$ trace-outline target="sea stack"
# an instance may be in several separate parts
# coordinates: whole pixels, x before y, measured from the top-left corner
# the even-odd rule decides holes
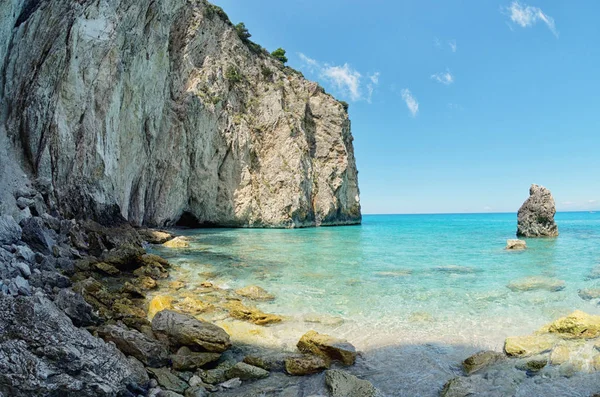
[[[530,186],[530,196],[523,204],[518,212],[517,236],[522,237],[553,237],[558,236],[558,228],[554,220],[554,216],[556,212],[555,203],[551,192],[545,187],[534,184]]]

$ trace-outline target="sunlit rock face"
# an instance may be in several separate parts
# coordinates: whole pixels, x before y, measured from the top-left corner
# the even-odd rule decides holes
[[[553,237],[558,236],[558,228],[554,220],[554,216],[556,212],[554,199],[550,191],[545,187],[533,184],[530,188],[530,196],[523,204],[518,212],[517,236],[530,237]]]
[[[244,226],[295,227],[359,223],[361,219],[357,175],[348,115],[343,105],[315,84],[262,51],[242,41],[224,13],[203,0],[134,0],[70,1],[11,0],[0,3],[0,136],[6,137],[13,156],[36,178],[51,181],[56,207],[66,215],[92,217],[107,222],[120,215],[136,225],[173,225],[183,217],[187,223]]]

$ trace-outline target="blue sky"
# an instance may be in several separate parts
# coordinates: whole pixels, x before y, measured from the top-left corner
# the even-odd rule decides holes
[[[328,92],[349,103],[364,213],[491,212],[516,211],[527,196],[530,183],[542,184],[552,190],[559,210],[599,210],[600,204],[600,25],[597,21],[600,5],[597,1],[532,0],[527,2],[467,0],[429,1],[281,0],[215,0],[228,14],[233,23],[244,22],[255,41],[271,51],[279,47],[286,49],[290,66],[302,71],[307,78],[320,82]]]

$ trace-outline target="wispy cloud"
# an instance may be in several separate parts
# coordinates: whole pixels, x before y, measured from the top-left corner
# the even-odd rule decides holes
[[[369,75],[368,74],[369,79],[371,82],[367,84],[367,94],[368,92],[367,101],[369,103],[371,103],[372,96],[374,89],[374,87],[378,85],[379,81],[379,77],[380,73],[378,72],[373,73],[375,74]]]
[[[348,93],[353,101],[355,101],[361,98],[360,90],[359,89],[361,74],[352,68],[346,63],[342,66],[325,66],[322,70],[322,75],[327,79],[335,86],[339,89]]]
[[[541,8],[530,6],[522,4],[518,1],[513,1],[507,10],[512,22],[524,28],[533,26],[538,21],[544,22],[551,32],[558,38],[559,34],[556,28],[554,19],[542,11]]]
[[[449,85],[453,83],[454,81],[454,77],[448,69],[447,68],[446,72],[442,72],[431,75],[431,79],[432,79],[441,83],[445,85]]]
[[[405,101],[406,105],[410,112],[414,118],[417,114],[419,110],[419,104],[409,89],[406,88],[401,91],[402,99]]]
[[[367,94],[366,100],[370,103],[375,86],[378,84],[380,75],[379,71],[367,76],[368,78],[366,85],[362,82],[363,76],[358,71],[353,69],[347,62],[340,66],[323,63],[308,56],[302,53],[297,53],[300,59],[309,71],[318,74],[318,77],[328,82],[344,95],[347,95],[353,102],[364,98],[365,89]]]
[[[448,44],[450,47],[453,53],[457,51],[457,45],[456,40],[453,39],[448,42]]]

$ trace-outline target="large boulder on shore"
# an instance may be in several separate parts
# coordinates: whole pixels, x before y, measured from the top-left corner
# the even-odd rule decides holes
[[[334,369],[326,371],[325,376],[325,381],[327,386],[331,393],[331,397],[374,397],[377,395],[377,391],[370,381],[360,379],[344,371]]]
[[[14,298],[0,295],[0,395],[16,397],[49,396],[104,396],[129,395],[127,389],[134,391],[140,386],[139,382],[147,379],[146,374],[114,346],[94,337],[86,330],[76,328],[68,317],[49,300],[41,296],[21,297]]]
[[[302,353],[318,355],[330,360],[336,360],[341,362],[345,365],[353,365],[357,355],[355,347],[347,341],[335,338],[325,334],[321,334],[312,330],[302,336],[297,345],[298,348]]]
[[[98,329],[98,335],[107,342],[112,342],[124,353],[135,357],[146,365],[153,367],[159,367],[168,364],[169,359],[167,349],[165,345],[158,341],[149,337],[134,329],[129,329],[114,325],[107,325]]]
[[[152,329],[159,339],[167,340],[172,346],[188,346],[193,350],[197,350],[220,353],[231,347],[230,337],[223,329],[213,324],[199,320],[191,316],[170,310],[162,310],[156,314],[152,320]]]
[[[517,236],[521,237],[553,237],[558,236],[558,228],[554,220],[554,216],[556,212],[555,203],[551,193],[547,188],[532,183],[530,190],[530,196],[523,204],[518,212]]]

